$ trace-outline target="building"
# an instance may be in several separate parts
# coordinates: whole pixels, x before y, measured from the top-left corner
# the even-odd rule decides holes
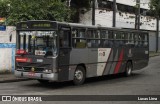
[[[5,31],[0,31],[0,73],[3,72],[13,72],[15,68],[15,53],[16,43],[15,45],[16,41],[16,34],[15,27],[13,26],[7,26]],[[10,41],[9,36],[10,38],[11,33],[12,35],[12,41]]]
[[[121,28],[135,28],[135,20],[136,14],[135,16],[136,6],[136,0],[116,0],[116,27]],[[147,12],[149,9],[149,1],[151,0],[140,0],[140,29],[149,31],[150,39],[150,51],[156,51],[156,19],[153,15],[153,14]],[[100,25],[108,27],[112,27],[113,25],[112,20],[113,22],[113,0],[94,0],[96,1],[95,6],[95,25]],[[81,10],[84,11],[80,13],[80,23],[87,24],[92,24],[92,9],[88,10],[90,11]],[[160,45],[159,46],[159,51],[160,49]],[[159,35],[159,39],[160,41],[160,37]],[[160,42],[158,43],[160,44]]]

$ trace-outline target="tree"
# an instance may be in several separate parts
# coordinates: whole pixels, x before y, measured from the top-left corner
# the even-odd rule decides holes
[[[7,0],[9,2],[4,2],[5,0],[2,1],[2,0],[0,1],[4,3],[3,4],[3,6],[0,6],[1,9],[1,7],[5,8],[0,14],[1,15],[5,16],[7,19],[7,24],[10,25],[14,25],[18,22],[20,21],[33,20],[49,20],[66,21],[71,21],[71,19],[70,18],[73,13],[72,13],[70,8],[66,6],[65,2],[63,2],[60,0]],[[9,7],[7,6],[8,4],[10,5]],[[6,10],[8,11],[5,11]]]
[[[151,12],[152,10],[155,16],[159,16],[160,18],[160,0],[150,0],[150,4],[149,2],[150,6]]]
[[[68,7],[66,4],[66,0],[0,0],[0,17],[6,17],[7,19],[6,23],[8,24],[6,25],[14,25],[18,22],[20,21],[33,20],[55,20],[60,21],[75,22],[79,22],[79,15],[81,11],[81,8],[86,8],[88,11],[90,7],[90,1],[92,0],[71,0],[71,7]]]
[[[4,17],[8,15],[8,11],[9,11],[8,5],[5,5],[9,3],[9,0],[0,0],[0,17]]]

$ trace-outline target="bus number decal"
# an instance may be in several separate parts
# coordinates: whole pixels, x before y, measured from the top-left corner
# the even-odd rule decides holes
[[[100,54],[99,52],[99,56],[105,56],[105,52],[101,52]]]
[[[99,62],[97,66],[97,75],[100,76],[102,75],[106,65],[106,63],[108,59],[109,55],[111,51],[111,48],[99,48],[98,51],[98,62]]]

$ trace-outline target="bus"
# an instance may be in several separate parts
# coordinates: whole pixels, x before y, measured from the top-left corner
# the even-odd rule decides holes
[[[122,73],[126,76],[130,76],[133,70],[138,70],[143,68],[148,65],[149,57],[149,37],[148,32],[140,30],[127,29],[119,28],[111,28],[100,26],[89,26],[81,24],[60,22],[56,21],[42,20],[31,20],[17,23],[16,30],[16,41],[15,70],[15,76],[25,78],[37,79],[41,83],[47,83],[51,81],[61,82],[64,81],[73,81],[74,84],[77,85],[83,84],[86,78],[102,76],[106,75]]]

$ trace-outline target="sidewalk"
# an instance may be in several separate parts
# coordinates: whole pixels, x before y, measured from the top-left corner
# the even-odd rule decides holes
[[[149,55],[151,57],[160,56],[160,52],[155,53],[157,52],[150,52]]]
[[[18,78],[14,76],[14,73],[0,73],[0,83],[16,82],[21,81],[29,80],[30,79],[22,78]]]

